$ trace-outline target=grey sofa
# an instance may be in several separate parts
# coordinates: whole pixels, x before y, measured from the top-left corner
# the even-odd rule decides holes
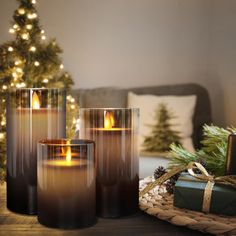
[[[119,88],[105,88],[85,89],[81,89],[73,90],[72,93],[75,97],[79,103],[80,107],[89,108],[113,107],[118,107],[122,108],[127,106],[127,95],[129,91],[131,91],[137,94],[169,95],[181,96],[184,95],[193,95],[193,94],[197,96],[197,101],[194,115],[193,119],[194,131],[192,137],[195,148],[199,148],[201,144],[200,143],[202,136],[202,127],[204,123],[209,124],[212,122],[211,113],[211,109],[209,96],[207,90],[201,86],[197,84],[178,84],[174,85],[165,85],[148,87],[132,88],[127,88],[123,89]]]

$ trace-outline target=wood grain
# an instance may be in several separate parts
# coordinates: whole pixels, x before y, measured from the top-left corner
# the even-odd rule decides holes
[[[77,230],[65,230],[51,229],[43,226],[38,223],[36,216],[32,216],[16,214],[9,211],[6,207],[6,184],[0,186],[0,235],[8,236],[27,235],[37,236],[42,235],[63,236],[74,235],[85,236],[102,235],[123,236],[130,235],[136,236],[143,235],[162,235],[166,236],[173,235],[179,236],[188,235],[194,236],[195,235],[202,235],[199,232],[186,229],[186,228],[174,226],[166,222],[158,220],[154,217],[151,217],[143,213],[139,212],[137,214],[130,217],[126,217],[117,219],[103,219],[99,218],[97,224],[94,226],[89,228]]]

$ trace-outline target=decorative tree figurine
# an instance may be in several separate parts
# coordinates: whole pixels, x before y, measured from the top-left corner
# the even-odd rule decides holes
[[[152,129],[150,135],[145,137],[144,139],[143,146],[143,151],[148,152],[165,152],[170,150],[169,146],[173,143],[178,144],[180,144],[180,139],[179,132],[171,129],[173,125],[170,124],[170,120],[174,118],[168,111],[166,105],[164,104],[160,104],[157,109],[156,112],[155,118],[157,122],[155,125],[149,125]]]
[[[35,7],[36,0],[17,0],[19,3],[19,7],[14,11],[12,26],[8,32],[14,36],[14,40],[7,42],[0,46],[0,127],[0,180],[3,180],[5,175],[4,171],[5,167],[6,145],[6,114],[5,112],[6,102],[5,98],[7,90],[11,88],[20,88],[29,87],[48,88],[52,87],[70,89],[73,82],[69,74],[63,70],[64,67],[59,56],[62,52],[61,48],[57,44],[55,39],[48,40],[47,42],[44,30],[40,27],[37,11]],[[70,94],[67,98],[67,107],[68,111],[67,124],[68,131],[70,136],[73,136],[75,132],[76,119],[78,115],[78,107],[73,97]]]

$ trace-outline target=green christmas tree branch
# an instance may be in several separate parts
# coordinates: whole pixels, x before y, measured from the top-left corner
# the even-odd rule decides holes
[[[17,0],[18,4],[18,8],[14,11],[13,18],[9,32],[15,39],[3,43],[0,47],[0,181],[5,180],[6,148],[6,94],[9,89],[14,88],[34,87],[43,88],[63,88],[69,91],[74,82],[68,72],[64,71],[64,67],[60,56],[63,51],[56,42],[55,38],[47,40],[45,33],[40,24],[38,14],[36,7],[36,0]],[[67,104],[67,137],[71,138],[75,136],[76,121],[78,117],[78,105],[75,100],[71,95],[68,95]]]

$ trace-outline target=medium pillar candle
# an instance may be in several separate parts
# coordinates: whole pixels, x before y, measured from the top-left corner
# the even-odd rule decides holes
[[[94,142],[86,140],[45,140],[38,143],[38,219],[40,223],[49,227],[62,228],[67,229],[88,227],[94,224],[96,220],[95,215],[96,211],[95,200],[95,173],[94,150]]]
[[[9,92],[8,96],[7,111],[7,205],[8,209],[19,213],[28,214],[37,214],[37,144],[40,139],[65,137],[65,91],[56,89],[18,89]]]
[[[80,120],[81,124],[80,131],[80,137],[94,140],[96,144],[97,176],[97,213],[99,217],[112,218],[129,215],[135,213],[138,209],[138,191],[139,177],[138,154],[137,142],[138,134],[138,121],[139,113],[138,109],[124,109],[80,109]]]

